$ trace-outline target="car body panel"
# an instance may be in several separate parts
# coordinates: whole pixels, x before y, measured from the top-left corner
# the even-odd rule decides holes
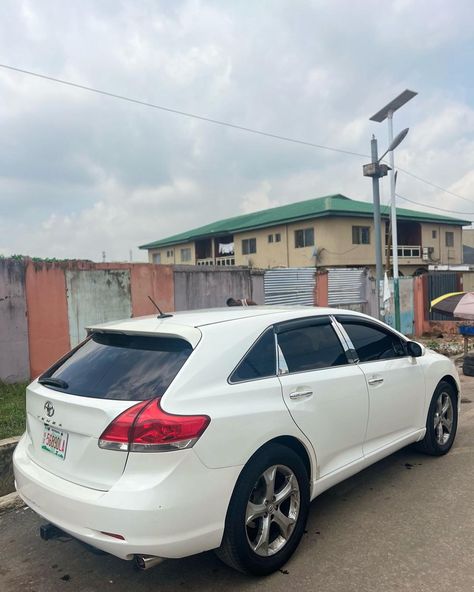
[[[318,456],[318,478],[362,458],[363,454],[363,444],[367,426],[369,404],[367,387],[364,375],[360,368],[354,364],[279,376],[282,386],[285,403],[292,417],[314,447]],[[293,400],[290,395],[299,391],[313,392],[309,397]]]
[[[181,557],[220,546],[227,510],[237,478],[250,458],[270,441],[291,438],[301,444],[310,465],[311,498],[345,478],[400,448],[424,437],[426,416],[433,392],[441,379],[448,375],[460,387],[456,369],[450,360],[426,349],[421,357],[385,361],[383,369],[390,389],[383,391],[368,388],[365,378],[382,370],[352,363],[328,369],[231,383],[229,378],[239,362],[268,327],[289,320],[315,316],[340,314],[340,310],[306,307],[236,307],[232,308],[184,312],[159,320],[155,316],[97,325],[96,330],[157,335],[179,336],[192,344],[194,350],[161,398],[161,409],[172,414],[207,414],[211,423],[191,449],[156,453],[129,453],[100,449],[97,444],[100,434],[111,420],[136,402],[95,399],[64,394],[34,383],[28,389],[28,431],[22,438],[14,454],[14,466],[17,488],[24,501],[42,516],[79,539],[122,558],[130,559],[135,554],[147,554],[165,557]],[[38,448],[42,426],[48,421],[44,414],[44,404],[48,399],[56,406],[54,419],[73,434],[65,461],[44,456],[48,454]],[[315,405],[290,403],[288,398],[292,388],[307,387],[313,388]],[[411,381],[406,374],[401,382],[399,365],[416,371],[417,380]],[[102,532],[123,533],[125,540],[113,539]],[[343,311],[360,318],[370,319],[360,313]],[[394,402],[400,400],[405,408],[399,411]],[[371,406],[375,418],[370,422]]]
[[[402,438],[424,426],[426,419],[424,412],[425,404],[425,377],[422,367],[417,358],[407,356],[393,359],[365,362],[359,365],[364,373],[369,391],[370,413],[364,445],[364,454],[369,454]]]

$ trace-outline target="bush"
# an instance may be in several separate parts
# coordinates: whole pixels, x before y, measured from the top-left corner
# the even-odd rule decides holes
[[[21,435],[25,429],[25,419],[26,415],[25,406],[25,393],[26,383],[8,384],[0,382],[0,439]]]

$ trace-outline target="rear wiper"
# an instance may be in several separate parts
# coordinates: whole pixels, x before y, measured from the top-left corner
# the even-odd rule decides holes
[[[69,386],[67,382],[61,379],[52,377],[43,377],[38,380],[39,384],[46,385],[55,386],[63,389],[67,389]]]

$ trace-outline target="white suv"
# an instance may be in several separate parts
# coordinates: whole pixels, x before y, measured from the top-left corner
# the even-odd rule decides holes
[[[448,359],[422,347],[370,317],[349,311],[301,307],[249,307],[181,312],[165,318],[148,317],[115,322],[91,328],[89,337],[27,388],[27,430],[16,449],[14,459],[16,486],[21,496],[30,507],[56,527],[86,543],[124,559],[135,559],[145,568],[165,558],[179,558],[215,548],[223,561],[242,571],[263,576],[281,567],[295,550],[303,534],[310,501],[331,486],[414,441],[429,454],[439,455],[448,452],[455,438],[461,388],[455,367]]]

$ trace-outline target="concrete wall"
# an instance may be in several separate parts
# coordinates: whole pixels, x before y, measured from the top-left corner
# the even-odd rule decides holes
[[[194,267],[184,268],[176,267],[174,273],[175,303],[175,310],[182,310],[225,306],[227,298],[231,297],[238,298],[251,298],[259,304],[264,304],[263,272],[253,271],[246,269],[224,268],[198,268]]]
[[[59,263],[40,263],[28,262],[26,272],[27,288],[28,326],[30,353],[30,374],[32,378],[36,377],[70,349],[70,342],[64,265]]]
[[[119,269],[101,269],[85,270],[76,269],[65,271],[66,280],[70,344],[73,348],[86,338],[85,327],[124,318],[131,318],[131,302],[130,271]]]
[[[174,311],[174,291],[173,268],[162,265],[109,263],[97,264],[86,261],[38,262],[27,259],[19,261],[7,259],[0,261],[0,380],[13,382],[36,377],[63,355],[85,335],[84,327],[92,323],[126,317],[153,314],[157,311],[148,298],[148,294],[166,311]]]
[[[27,380],[29,375],[28,329],[26,311],[25,264],[21,261],[8,259],[0,259],[0,380],[7,382],[16,382]]]
[[[38,376],[85,336],[84,326],[125,317],[155,314],[156,309],[147,296],[152,296],[164,312],[224,305],[229,296],[253,298],[257,303],[264,303],[263,271],[233,268],[207,268],[179,265],[175,266],[119,263],[94,263],[86,261],[36,262],[28,259],[22,261],[0,260],[0,380],[19,381]]]

